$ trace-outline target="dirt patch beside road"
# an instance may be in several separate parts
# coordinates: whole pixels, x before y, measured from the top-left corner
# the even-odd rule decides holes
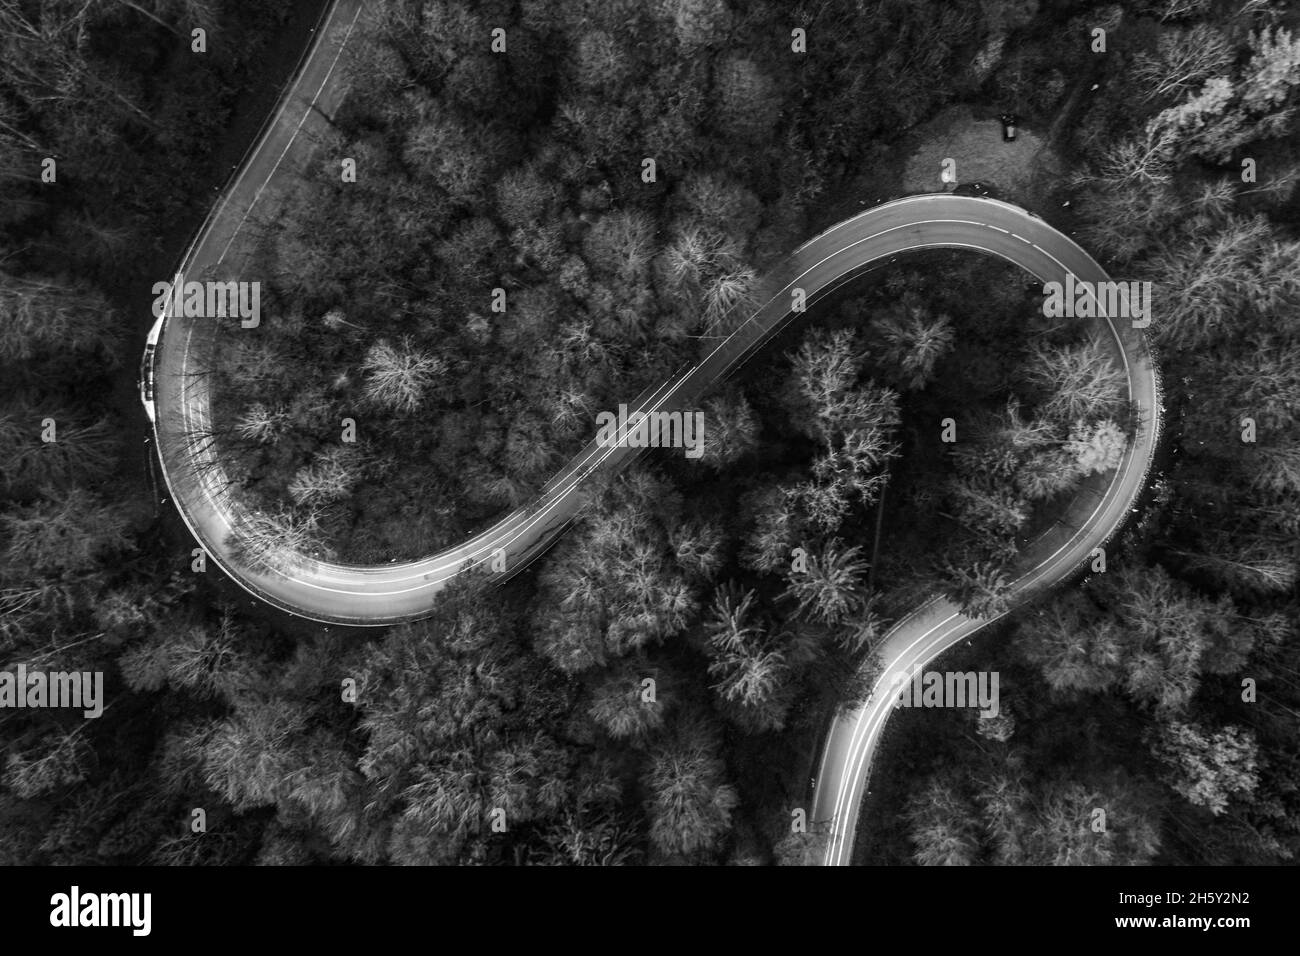
[[[979,182],[993,188],[999,197],[1031,207],[1039,205],[1058,183],[1062,165],[1046,144],[1044,137],[1022,127],[1018,127],[1016,140],[1009,142],[1003,141],[1001,124],[995,119],[977,119],[969,106],[956,106],[946,110],[916,129],[909,138],[910,152],[903,171],[903,191],[907,193],[951,191],[957,184]],[[947,158],[955,162],[955,182],[943,183],[941,175]]]

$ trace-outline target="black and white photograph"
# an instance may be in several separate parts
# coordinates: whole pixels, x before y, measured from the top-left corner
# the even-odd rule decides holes
[[[1011,934],[1048,919],[1054,935],[1239,945],[1286,922],[1248,880],[1280,881],[1300,849],[1300,7],[1275,0],[0,0],[0,875],[5,925],[77,940],[218,940],[165,897],[201,884],[225,920],[289,882],[314,896],[315,932],[360,892],[599,893],[579,868],[860,867],[848,880],[737,879],[808,899],[831,888],[897,920],[934,918],[938,894],[983,913],[1019,899]],[[693,895],[689,871],[646,889]],[[405,902],[384,926],[435,916]]]

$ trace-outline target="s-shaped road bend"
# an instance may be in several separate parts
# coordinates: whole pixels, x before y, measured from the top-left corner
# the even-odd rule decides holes
[[[375,566],[341,565],[299,554],[268,569],[250,570],[234,561],[229,536],[241,516],[213,442],[204,439],[212,415],[207,376],[195,373],[217,341],[216,321],[166,313],[150,333],[142,379],[142,394],[170,494],[190,531],[209,555],[243,589],[278,608],[309,619],[351,625],[386,625],[427,616],[447,582],[469,567],[497,564],[516,571],[546,549],[580,512],[589,475],[621,469],[641,453],[640,449],[600,446],[593,440],[546,485],[537,499],[456,547],[416,561]],[[1043,281],[1065,281],[1066,274],[1094,283],[1108,279],[1102,268],[1071,239],[1020,207],[989,199],[937,194],[909,197],[874,207],[834,226],[800,246],[768,279],[766,302],[690,366],[630,403],[630,412],[689,410],[798,316],[790,309],[795,289],[803,289],[809,307],[840,285],[905,253],[941,248],[967,249],[1008,260]],[[1124,522],[1143,488],[1159,435],[1161,414],[1157,371],[1142,333],[1125,319],[1084,320],[1127,374],[1133,433],[1118,468],[1089,480],[1048,529],[1025,547],[1015,571],[1013,605],[1067,578]],[[874,749],[894,703],[887,686],[892,674],[918,669],[989,622],[968,617],[946,599],[933,598],[896,623],[879,645],[882,673],[867,702],[838,712],[827,738],[815,784],[811,817],[828,831],[825,863],[847,865]],[[190,277],[216,275],[266,188],[297,175],[284,162],[314,108],[329,112],[342,94],[339,62],[363,9],[361,0],[337,0],[325,13],[299,69],[257,142],[183,257],[179,271]]]

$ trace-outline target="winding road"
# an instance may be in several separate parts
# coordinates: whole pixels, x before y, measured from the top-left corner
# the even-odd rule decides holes
[[[596,471],[619,470],[642,450],[589,444],[545,486],[539,498],[458,546],[421,560],[377,566],[335,564],[296,554],[272,570],[250,571],[234,562],[227,537],[241,515],[209,434],[212,408],[203,358],[220,343],[218,322],[165,314],[150,333],[140,385],[168,488],[184,521],[210,558],[248,592],[288,612],[318,621],[351,625],[386,625],[427,616],[447,582],[468,567],[483,566],[513,573],[546,549],[577,515],[583,504],[586,479]],[[840,285],[905,253],[941,248],[965,249],[1007,259],[1043,281],[1064,281],[1067,274],[1094,282],[1107,279],[1101,267],[1069,238],[1020,207],[989,199],[939,194],[910,197],[883,204],[837,224],[799,247],[766,282],[765,303],[690,366],[628,405],[643,412],[692,409],[704,394],[736,370],[800,314],[790,310],[795,289],[803,289],[809,308]],[[314,112],[331,114],[342,96],[340,59],[363,11],[360,0],[336,0],[323,17],[295,78],[235,177],[191,243],[178,269],[187,278],[242,278],[235,242],[259,203],[273,206],[275,190],[299,175],[289,158]],[[1084,320],[1125,370],[1134,411],[1134,433],[1118,469],[1089,480],[1048,529],[1023,550],[1014,588],[1017,601],[1071,576],[1125,520],[1143,487],[1160,431],[1159,379],[1143,335],[1125,320]],[[838,713],[828,736],[816,780],[811,818],[829,830],[825,863],[847,864],[874,749],[894,704],[885,688],[892,673],[918,669],[990,621],[970,619],[947,601],[936,597],[897,622],[880,646],[883,674],[867,703]]]

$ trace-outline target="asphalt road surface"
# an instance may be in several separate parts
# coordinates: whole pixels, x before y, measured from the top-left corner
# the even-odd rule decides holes
[[[386,625],[427,616],[445,584],[469,566],[509,575],[546,549],[579,513],[589,475],[621,469],[642,451],[589,443],[545,488],[537,500],[452,549],[415,561],[375,566],[344,565],[295,554],[271,569],[251,572],[234,562],[228,536],[240,513],[209,432],[212,418],[204,356],[218,341],[212,319],[166,316],[152,357],[152,399],[147,401],[170,494],[189,528],[214,562],[247,591],[288,612],[318,621],[354,625]],[[1006,259],[1044,281],[1064,281],[1066,274],[1097,283],[1107,278],[1100,266],[1069,238],[1021,208],[989,199],[940,194],[910,197],[879,205],[834,226],[803,245],[766,280],[765,304],[690,366],[628,405],[644,412],[694,409],[700,397],[725,379],[799,314],[791,311],[795,289],[803,289],[809,307],[838,286],[905,253],[941,248],[967,249]],[[1118,469],[1089,481],[1051,527],[1025,549],[1015,585],[1017,599],[1051,586],[1078,569],[1127,517],[1143,486],[1159,433],[1159,380],[1143,336],[1125,320],[1085,320],[1126,370],[1136,429]],[[187,279],[218,275],[257,206],[271,201],[267,193],[298,175],[286,158],[316,109],[331,114],[342,93],[340,58],[363,10],[358,0],[338,0],[325,16],[294,81],[234,180],[193,241],[180,266]],[[884,689],[892,674],[923,666],[988,622],[970,619],[945,600],[935,598],[894,625],[879,650],[884,672],[869,701],[837,714],[826,743],[815,785],[812,819],[829,827],[825,862],[845,865],[851,856],[857,816],[876,744],[894,703]]]

